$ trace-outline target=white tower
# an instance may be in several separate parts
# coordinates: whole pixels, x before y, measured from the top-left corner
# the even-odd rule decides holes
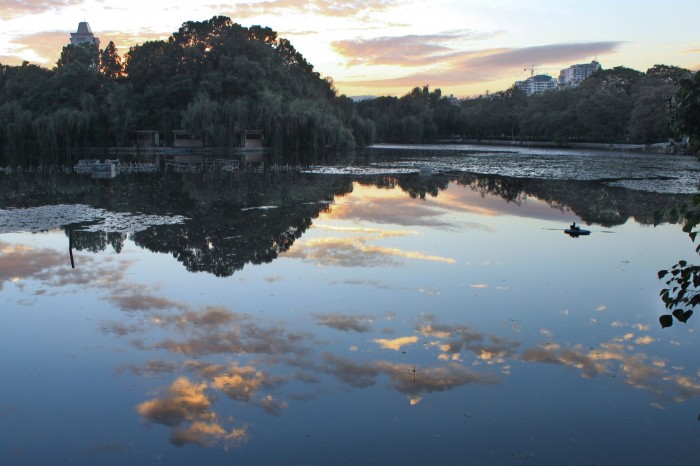
[[[84,43],[93,44],[99,45],[99,38],[95,37],[91,29],[90,25],[86,22],[80,22],[76,33],[70,33],[71,38],[70,40],[72,45],[77,46]]]

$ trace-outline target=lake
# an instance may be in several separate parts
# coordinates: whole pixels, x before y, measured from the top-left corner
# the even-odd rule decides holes
[[[657,272],[683,259],[699,263],[693,242],[678,224],[655,223],[655,213],[690,202],[698,187],[698,162],[692,157],[469,146],[381,146],[359,153],[293,168],[272,159],[264,172],[205,170],[201,172],[121,175],[109,182],[68,174],[0,174],[0,348],[3,375],[0,381],[0,464],[327,465],[696,464],[700,421],[697,317],[662,330],[658,316],[665,314]],[[573,238],[563,232],[573,221],[592,233]]]

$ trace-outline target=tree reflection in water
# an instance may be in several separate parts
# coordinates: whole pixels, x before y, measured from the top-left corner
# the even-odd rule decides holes
[[[314,264],[299,252],[312,250],[305,238],[329,226],[332,210],[340,216],[353,191],[363,201],[378,190],[412,202],[410,215],[417,215],[423,199],[467,192],[469,198],[497,196],[499,206],[513,207],[539,198],[538,208],[575,215],[587,223],[608,227],[623,224],[631,218],[644,225],[653,225],[653,212],[670,204],[687,202],[687,196],[633,192],[598,182],[542,180],[467,174],[443,175],[329,176],[298,174],[208,173],[199,175],[163,173],[140,179],[115,179],[107,196],[104,184],[87,182],[81,189],[72,178],[57,178],[13,195],[12,201],[1,197],[7,206],[78,202],[117,212],[186,217],[182,223],[155,224],[139,231],[115,226],[95,231],[95,222],[61,225],[77,251],[134,254],[131,242],[147,250],[172,255],[189,270],[221,276],[237,275],[248,283],[235,290],[238,280],[205,280],[182,272],[163,278],[163,288],[145,281],[126,265],[134,256],[103,259],[97,254],[83,254],[77,265],[82,291],[100,288],[96,303],[106,303],[116,311],[100,321],[101,343],[119,341],[121,384],[131,375],[147,381],[130,400],[129,430],[133,431],[135,418],[160,427],[143,434],[161,449],[163,432],[174,446],[243,447],[235,459],[276,459],[264,448],[282,439],[323,441],[335,448],[349,431],[367,430],[362,420],[379,424],[362,443],[375,442],[394,455],[390,439],[411,435],[411,442],[454,465],[460,461],[444,451],[458,449],[464,433],[479,439],[471,449],[484,450],[482,438],[500,446],[505,432],[534,432],[541,437],[558,434],[531,422],[532,417],[561,421],[554,427],[584,443],[590,436],[589,429],[612,404],[626,420],[625,386],[646,390],[654,402],[690,400],[700,393],[700,383],[692,368],[681,371],[663,349],[648,347],[658,338],[638,315],[619,309],[605,315],[603,306],[586,315],[581,306],[566,314],[546,300],[570,303],[582,298],[575,285],[566,289],[575,296],[539,296],[548,286],[513,270],[500,269],[489,277],[518,276],[522,288],[533,286],[538,294],[500,290],[463,277],[427,289],[442,274],[457,275],[447,250],[434,245],[434,254],[411,257],[429,265],[415,268],[406,282],[386,276],[386,267],[343,269],[329,281],[292,277],[293,272],[325,268]],[[24,262],[51,268],[34,271],[25,268],[22,275],[44,281],[65,273],[65,249],[60,256],[41,260],[22,251]],[[272,262],[285,251],[303,260],[276,261],[287,283],[241,272],[246,265]],[[528,458],[529,444],[506,451],[507,459],[476,455],[480,464],[503,464],[513,458]],[[197,285],[210,292],[223,284],[229,288],[223,298],[190,296]],[[459,432],[442,451],[431,448],[437,432]],[[411,224],[394,221],[395,230],[426,225],[435,218],[427,215]],[[465,235],[471,243],[478,234],[449,225],[461,245]],[[304,297],[267,298],[267,289],[279,295],[292,289]],[[567,383],[551,383],[552,368],[567,368],[555,373]],[[590,324],[590,332],[581,329],[589,317],[610,325]],[[174,455],[199,455],[198,449],[181,448]],[[321,214],[325,222],[314,232],[308,230]],[[570,418],[589,423],[579,431]],[[397,276],[402,262],[391,255]],[[256,278],[262,287],[243,290]],[[540,413],[540,402],[557,407]],[[553,449],[541,444],[536,457]],[[371,241],[380,241],[375,222]],[[572,249],[566,237],[560,253]],[[463,272],[489,273],[464,266]],[[613,414],[605,420],[623,426]],[[265,428],[276,434],[266,440]],[[560,277],[547,277],[556,286]],[[362,285],[366,295],[353,291]],[[499,434],[483,433],[484,426]],[[365,214],[370,208],[354,205]],[[408,288],[420,283],[420,292]],[[602,434],[593,440],[607,442]],[[458,299],[436,296],[440,292]],[[571,384],[579,376],[587,380]]]
[[[73,250],[97,252],[110,247],[118,253],[129,235],[136,244],[152,251],[171,254],[191,272],[208,272],[218,276],[230,276],[248,264],[259,264],[273,261],[307,230],[318,215],[332,208],[333,198],[352,192],[353,182],[382,188],[399,188],[413,199],[436,197],[453,182],[485,195],[494,195],[517,205],[529,196],[538,199],[561,211],[570,211],[587,223],[608,227],[624,224],[630,217],[642,224],[655,224],[655,212],[688,202],[691,196],[629,190],[594,181],[547,180],[471,174],[422,176],[415,175],[389,176],[334,176],[291,173],[232,173],[212,171],[198,174],[165,173],[117,178],[108,185],[66,175],[17,175],[26,179],[0,177],[0,187],[7,198],[0,194],[0,202],[16,208],[48,204],[82,203],[110,211],[143,213],[163,216],[178,215],[186,217],[185,223],[153,226],[136,232],[112,226],[112,231],[84,231],[83,224],[64,225],[68,237],[73,230]]]

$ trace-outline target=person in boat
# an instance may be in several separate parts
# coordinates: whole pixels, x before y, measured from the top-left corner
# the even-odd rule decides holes
[[[576,231],[580,229],[581,228],[577,226],[575,222],[574,222],[570,225],[570,229],[574,231]]]

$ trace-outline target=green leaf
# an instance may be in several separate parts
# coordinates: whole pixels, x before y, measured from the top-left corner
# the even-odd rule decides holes
[[[688,319],[692,316],[693,312],[692,310],[684,311],[681,309],[675,309],[677,310],[673,311],[673,316],[674,316],[681,322],[686,323]]]
[[[659,321],[662,327],[662,329],[668,327],[672,326],[673,322],[673,319],[671,315],[662,315],[659,319]]]

